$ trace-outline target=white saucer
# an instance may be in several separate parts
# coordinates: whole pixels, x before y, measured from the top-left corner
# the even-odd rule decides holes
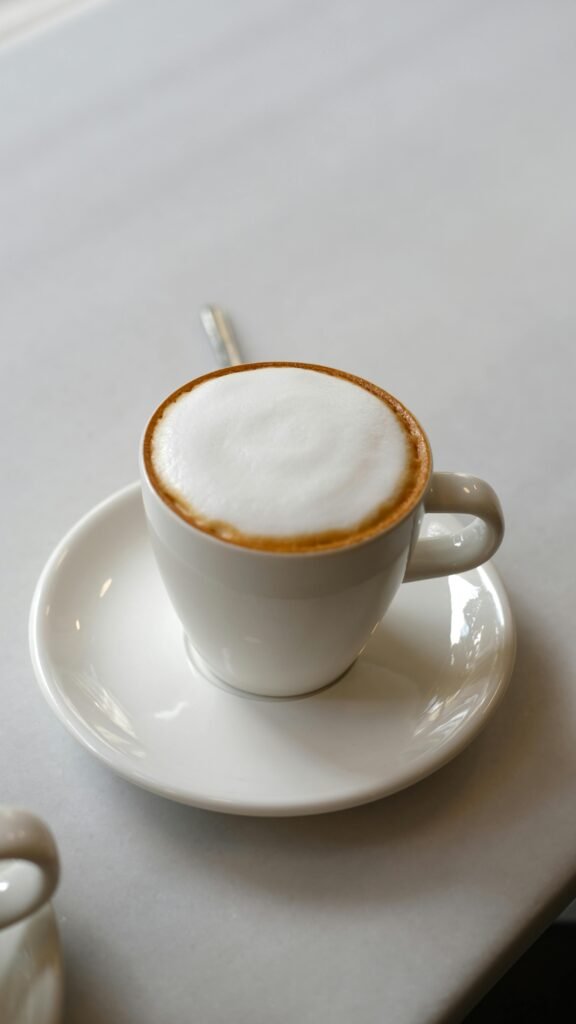
[[[139,488],[135,483],[99,505],[74,527],[53,553],[38,583],[31,610],[30,637],[33,665],[45,698],[72,734],[89,750],[128,780],[173,800],[224,812],[255,815],[293,815],[326,812],[375,800],[419,781],[459,753],[478,733],[500,701],[513,668],[515,649],[513,620],[501,581],[491,564],[461,576],[403,585],[390,611],[358,661],[340,681],[316,694],[289,700],[251,698],[214,684],[188,659],[179,622],[166,595],[149,546]],[[426,518],[427,533],[444,530],[447,517]]]
[[[0,932],[0,1021],[4,1024],[57,1024],[61,1019],[63,981],[61,951],[54,914],[51,905],[47,904],[42,909],[23,921]]]

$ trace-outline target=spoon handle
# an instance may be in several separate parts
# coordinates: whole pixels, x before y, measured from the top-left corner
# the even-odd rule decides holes
[[[213,305],[205,305],[200,312],[200,320],[210,343],[218,365],[223,368],[229,366],[240,365],[243,361],[231,325],[224,315],[221,309]]]

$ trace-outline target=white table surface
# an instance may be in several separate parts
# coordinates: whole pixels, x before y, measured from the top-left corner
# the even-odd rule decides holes
[[[576,657],[574,544],[570,532],[576,488],[574,457],[576,182],[574,4],[492,0],[395,2],[112,0],[0,51],[0,261],[2,500],[0,799],[36,810],[51,823],[62,852],[63,877],[56,904],[67,960],[68,1014],[72,1024],[217,1024],[221,1022],[402,1024],[455,1020],[576,892]],[[219,301],[233,313],[245,355],[326,362],[370,377],[400,396],[420,416],[431,436],[438,468],[463,469],[487,477],[501,494],[509,531],[496,561],[509,589],[520,631],[517,668],[505,702],[484,733],[458,760],[409,791],[364,808],[324,817],[274,821],[227,817],[178,806],[134,788],[87,755],[53,718],[34,681],[27,650],[27,613],[35,581],[53,545],[84,511],[136,476],[136,449],[142,425],[157,401],[183,380],[212,368],[196,310],[206,300]]]

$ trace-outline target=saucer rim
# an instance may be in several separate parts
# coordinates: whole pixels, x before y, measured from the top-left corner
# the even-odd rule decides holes
[[[37,683],[47,703],[65,729],[85,748],[101,762],[125,780],[151,793],[181,804],[215,812],[256,817],[292,817],[331,813],[371,803],[407,789],[435,773],[459,755],[480,734],[503,700],[513,673],[517,644],[515,623],[508,597],[501,578],[491,560],[471,571],[479,574],[483,585],[491,594],[499,610],[505,639],[491,693],[480,710],[467,719],[456,735],[432,760],[426,754],[418,759],[421,763],[409,765],[397,778],[376,784],[362,792],[344,796],[337,795],[309,801],[290,798],[255,803],[219,798],[208,798],[191,790],[158,783],[153,776],[125,767],[116,751],[100,749],[89,732],[85,720],[71,712],[57,683],[51,683],[43,662],[39,612],[46,591],[65,551],[82,539],[83,535],[116,507],[132,502],[141,491],[140,481],[135,481],[114,492],[91,508],[63,535],[46,562],[36,584],[30,610],[28,635],[31,660]],[[413,582],[409,586],[421,586],[423,582]]]

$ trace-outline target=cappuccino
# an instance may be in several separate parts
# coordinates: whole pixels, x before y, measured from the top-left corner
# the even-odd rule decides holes
[[[431,469],[428,443],[416,419],[392,396],[360,378],[323,367],[292,363],[250,364],[215,372],[184,386],[164,402],[151,419],[143,441],[147,473],[157,493],[178,515],[199,529],[234,544],[267,550],[303,552],[350,545],[382,531],[408,513],[421,498]]]

